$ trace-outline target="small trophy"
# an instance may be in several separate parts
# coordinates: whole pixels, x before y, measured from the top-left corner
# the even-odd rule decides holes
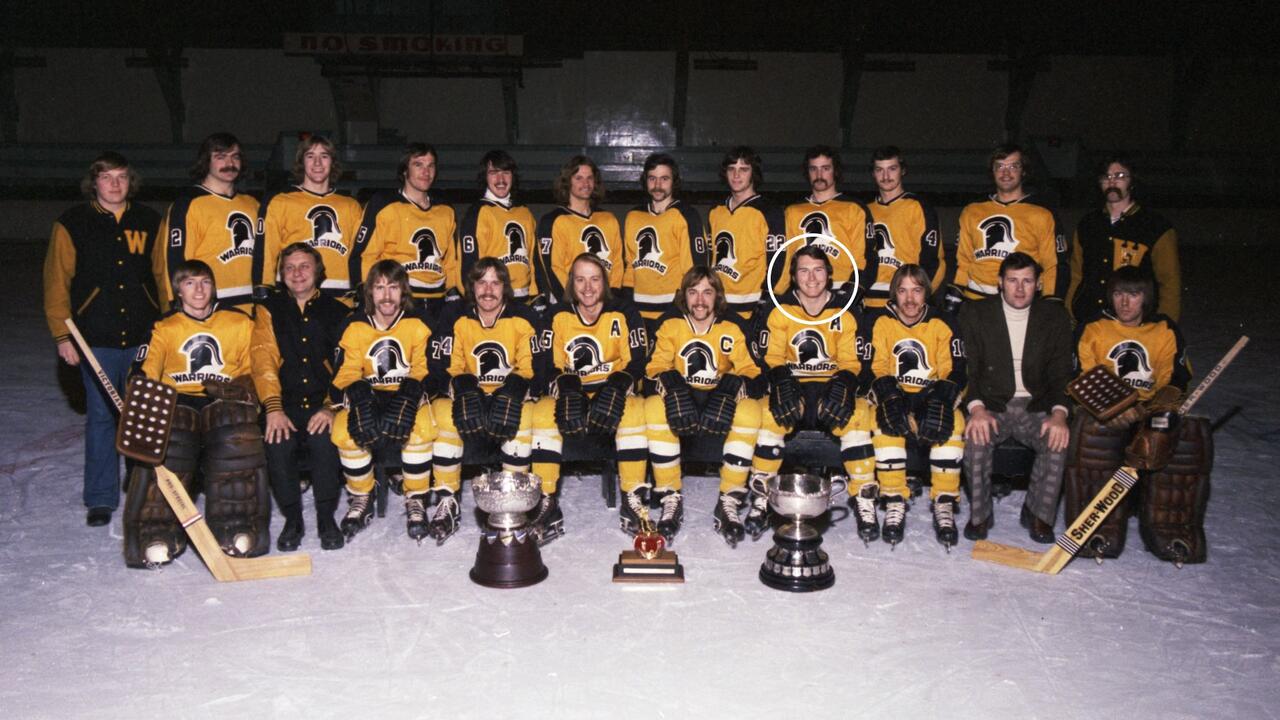
[[[774,545],[768,552],[759,572],[760,581],[771,588],[792,592],[808,592],[826,589],[834,584],[835,576],[827,555],[820,547],[822,540],[820,531],[809,522],[827,512],[834,497],[846,491],[846,481],[805,474],[784,474],[771,476],[767,480],[766,490],[769,504],[773,512],[788,520],[773,534]]]
[[[613,582],[638,583],[684,583],[684,570],[675,553],[665,550],[666,539],[657,532],[645,508],[641,511],[640,528],[634,539],[634,550],[620,552],[618,563],[614,565]]]
[[[472,490],[478,507],[488,514],[487,526],[482,533],[474,567],[470,570],[470,578],[479,585],[498,588],[517,588],[536,584],[547,578],[549,571],[542,562],[536,536],[528,526],[526,513],[537,505],[541,496],[541,480],[536,474],[516,472],[495,472],[481,475],[472,481]]]

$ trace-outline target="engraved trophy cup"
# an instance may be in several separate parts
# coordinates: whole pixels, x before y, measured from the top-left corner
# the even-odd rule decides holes
[[[471,580],[481,585],[498,588],[518,588],[536,584],[548,577],[548,570],[542,562],[536,537],[529,527],[526,513],[537,505],[541,496],[541,479],[533,473],[505,472],[486,473],[472,480],[472,491],[478,507],[488,515],[487,526],[482,532],[475,564],[470,573]]]
[[[846,481],[807,474],[783,474],[757,480],[764,482],[769,504],[774,513],[787,520],[774,532],[774,545],[768,552],[759,572],[759,579],[768,587],[791,592],[808,592],[826,589],[834,584],[835,576],[827,555],[820,547],[823,537],[812,521],[829,511],[833,498],[846,491]]]

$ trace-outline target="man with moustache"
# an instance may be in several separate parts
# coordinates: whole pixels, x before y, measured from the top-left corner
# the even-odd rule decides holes
[[[491,150],[480,159],[477,181],[484,196],[468,210],[459,225],[460,277],[468,277],[476,261],[483,257],[496,257],[506,265],[511,279],[514,296],[517,301],[529,303],[544,289],[538,286],[534,270],[536,228],[533,215],[527,206],[515,204],[514,194],[519,184],[518,168],[515,159],[503,150]]]
[[[714,254],[715,270],[721,277],[730,309],[745,319],[749,319],[762,299],[767,297],[769,261],[785,240],[784,214],[760,195],[758,189],[764,181],[760,156],[750,147],[738,146],[731,149],[721,160],[720,177],[731,192],[723,204],[712,209],[709,216],[710,235]]]
[[[907,163],[896,146],[882,146],[873,151],[871,173],[877,188],[877,198],[868,206],[872,217],[874,244],[879,260],[877,276],[870,282],[865,303],[866,307],[883,307],[889,300],[889,283],[897,269],[906,264],[919,264],[932,279],[931,288],[936,292],[945,277],[947,260],[940,239],[937,216],[932,206],[921,197],[904,189],[903,180],[907,173]]]
[[[586,155],[575,155],[562,167],[553,187],[554,196],[560,205],[543,216],[538,225],[538,262],[536,270],[537,285],[546,296],[548,304],[563,301],[570,264],[580,253],[587,252],[601,258],[608,270],[608,285],[614,289],[621,289],[624,275],[623,249],[619,224],[613,213],[599,208],[606,195],[598,165]]]

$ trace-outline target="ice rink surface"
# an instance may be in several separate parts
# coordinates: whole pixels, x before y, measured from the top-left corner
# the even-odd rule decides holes
[[[1197,380],[1243,332],[1253,341],[1196,410],[1221,421],[1207,526],[1210,561],[1178,570],[1144,552],[1134,519],[1125,555],[1102,565],[1080,558],[1055,577],[972,561],[965,539],[949,556],[933,539],[926,500],[914,503],[905,542],[896,548],[857,541],[851,518],[832,527],[824,540],[838,579],[830,591],[799,596],[770,590],[756,579],[768,540],[729,549],[710,529],[716,485],[711,477],[688,480],[685,529],[675,543],[689,581],[682,586],[634,587],[611,583],[611,566],[629,542],[600,498],[598,476],[564,481],[567,535],[542,550],[551,577],[533,588],[503,591],[477,587],[467,577],[479,542],[468,489],[464,530],[441,548],[408,540],[398,503],[343,551],[321,552],[307,495],[308,534],[302,547],[315,561],[312,577],[218,584],[191,550],[160,573],[125,569],[118,513],[109,528],[86,528],[80,497],[83,420],[61,391],[39,300],[40,247],[30,246],[9,264],[3,298],[0,465],[0,718],[726,718],[1274,718],[1280,713],[1280,564],[1276,474],[1280,400],[1280,311],[1262,305],[1274,266],[1195,247],[1184,251],[1187,293],[1183,321]],[[1033,547],[1017,520],[1021,492],[998,504],[992,541]]]

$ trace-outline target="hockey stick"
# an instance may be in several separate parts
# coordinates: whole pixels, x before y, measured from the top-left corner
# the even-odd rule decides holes
[[[223,552],[203,516],[198,510],[188,492],[175,475],[161,464],[154,467],[156,473],[157,485],[215,579],[224,582],[304,575],[311,574],[311,560],[308,554],[252,558],[230,557]],[[66,325],[102,385],[119,411],[124,412],[124,403],[87,343],[72,320],[68,318]]]
[[[1127,494],[1138,480],[1138,470],[1128,466],[1121,466],[1073,522],[1057,539],[1054,546],[1041,553],[1018,547],[981,540],[975,542],[971,555],[975,559],[1048,574],[1058,574],[1079,551],[1105,519]],[[1196,387],[1177,410],[1180,415],[1185,415],[1249,341],[1248,336],[1242,336]]]

